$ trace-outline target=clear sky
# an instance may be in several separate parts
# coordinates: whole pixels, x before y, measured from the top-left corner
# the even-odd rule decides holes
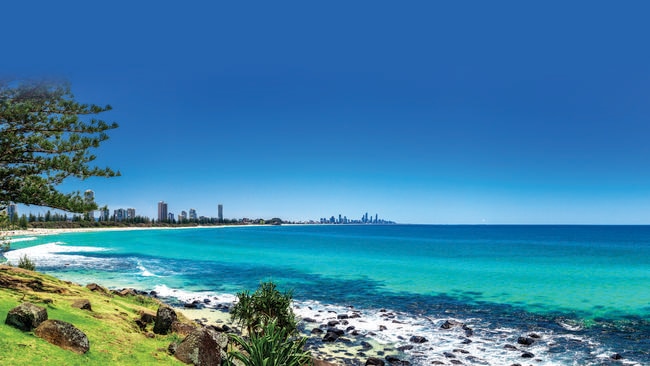
[[[156,202],[165,200],[174,214],[194,207],[200,215],[217,216],[217,203],[223,203],[225,217],[278,217],[295,221],[341,214],[356,219],[366,212],[404,223],[535,223],[650,224],[650,4],[646,1],[407,1],[285,1],[281,2],[149,1],[12,1],[2,5],[0,73],[13,76],[66,78],[79,101],[114,106],[103,118],[121,125],[97,152],[99,165],[120,169],[122,177],[65,183],[63,190],[94,189],[97,202],[112,209],[134,207],[138,214],[156,216]]]

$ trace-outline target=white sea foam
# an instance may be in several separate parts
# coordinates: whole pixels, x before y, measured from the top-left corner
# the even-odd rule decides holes
[[[143,266],[141,262],[138,261],[137,264],[137,268],[141,271],[140,275],[144,277],[161,277],[151,272],[145,267]]]
[[[221,294],[213,292],[201,291],[203,292],[195,292],[171,288],[165,285],[158,285],[153,288],[158,297],[167,298],[174,298],[181,302],[187,303],[191,303],[194,301],[199,301],[201,302],[205,299],[210,299],[212,307],[218,304],[226,304],[231,305],[236,300],[236,296],[229,294]]]
[[[65,254],[67,253],[90,252],[99,252],[109,250],[105,248],[88,246],[68,246],[61,242],[54,242],[20,249],[10,251],[3,253],[9,264],[17,265],[21,257],[26,256],[31,260],[35,262],[37,266],[54,267],[58,267],[63,265],[68,266],[90,266],[105,262],[104,260],[96,258],[75,254]]]
[[[6,240],[7,242],[12,243],[19,242],[32,241],[37,239],[37,237],[23,237],[21,238],[13,238]]]

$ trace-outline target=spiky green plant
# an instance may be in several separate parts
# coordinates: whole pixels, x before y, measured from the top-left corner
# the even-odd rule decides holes
[[[288,330],[278,325],[275,318],[266,324],[261,332],[254,332],[247,338],[230,333],[229,338],[234,344],[233,350],[228,353],[228,357],[226,361],[226,365],[235,365],[234,360],[237,360],[245,366],[302,366],[313,365],[313,360],[309,352],[304,350],[306,338],[291,339]]]
[[[273,321],[281,328],[287,331],[287,336],[295,334],[297,330],[297,325],[296,318],[291,307],[292,295],[290,291],[281,294],[274,282],[270,281],[261,283],[256,291],[252,294],[248,291],[244,291],[237,294],[238,302],[231,308],[231,318],[247,329],[249,336],[258,333],[263,333],[266,325]]]

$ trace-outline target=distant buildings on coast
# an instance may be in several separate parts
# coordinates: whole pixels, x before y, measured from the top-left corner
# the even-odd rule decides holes
[[[296,221],[287,221],[277,217],[263,219],[261,218],[253,219],[244,217],[239,219],[224,219],[224,205],[220,203],[216,205],[216,217],[199,215],[196,209],[192,208],[175,213],[169,211],[168,203],[162,200],[157,203],[157,216],[153,218],[145,216],[137,216],[135,208],[121,208],[113,209],[112,214],[107,206],[100,207],[96,210],[83,213],[76,213],[56,212],[52,213],[48,211],[44,216],[40,213],[36,216],[30,213],[28,222],[67,221],[85,221],[110,223],[143,224],[159,223],[164,224],[204,224],[208,225],[221,224],[271,224],[275,225],[286,224],[395,224],[395,222],[381,218],[376,213],[373,217],[366,212],[358,219],[351,219],[340,214],[329,218],[323,217],[318,220]],[[10,220],[18,218],[16,204],[11,204],[3,210]],[[91,204],[95,202],[95,192],[89,189],[84,192],[83,197],[84,203]]]
[[[395,224],[395,222],[379,218],[377,213],[374,216],[374,218],[366,213],[360,217],[362,218],[356,220],[352,219],[348,219],[347,216],[343,216],[339,213],[338,217],[332,216],[328,219],[329,218],[321,218],[319,223],[322,224]]]

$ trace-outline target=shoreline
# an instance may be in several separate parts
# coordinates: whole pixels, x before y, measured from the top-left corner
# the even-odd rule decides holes
[[[115,231],[137,231],[160,230],[175,230],[198,229],[213,229],[251,227],[258,227],[269,226],[271,225],[248,224],[246,225],[211,225],[207,226],[203,225],[193,226],[171,227],[108,227],[100,228],[96,227],[88,228],[35,228],[15,230],[0,230],[0,235],[5,236],[11,239],[22,236],[43,236],[63,234],[76,233],[106,232]]]

